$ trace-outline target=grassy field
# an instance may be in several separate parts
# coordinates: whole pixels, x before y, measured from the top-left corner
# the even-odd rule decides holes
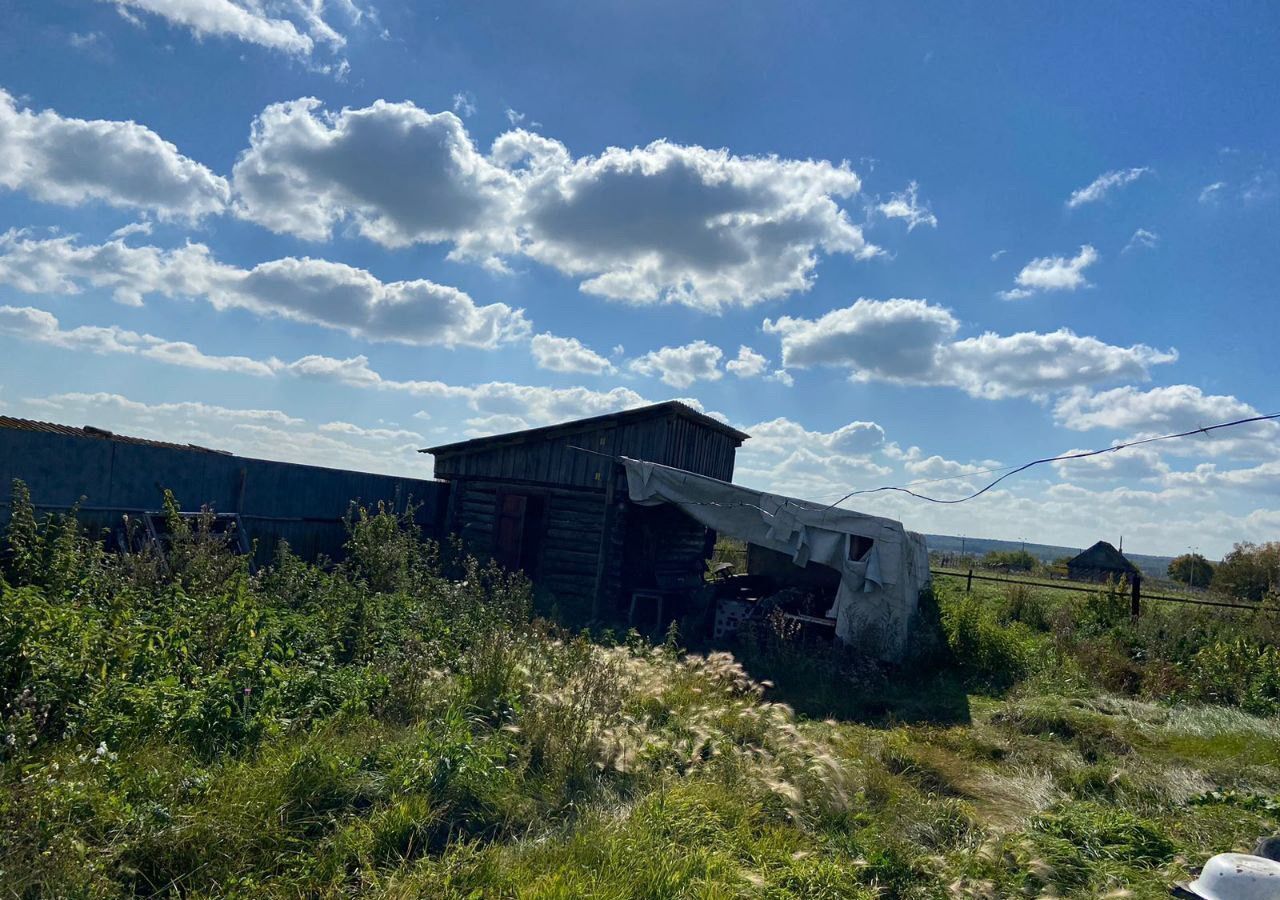
[[[533,616],[534,600],[522,581],[421,544],[391,515],[355,517],[348,560],[322,570],[288,556],[254,575],[203,535],[180,528],[166,566],[152,556],[109,557],[69,526],[39,523],[17,503],[0,596],[0,781],[0,897],[382,897],[1157,897],[1205,857],[1280,830],[1280,670],[1272,614],[1200,610],[1129,623],[1123,596],[1050,594],[992,584],[967,595],[940,583],[937,630],[924,628],[908,671],[885,671],[854,658],[799,646],[783,628],[748,635],[732,656],[600,632],[573,635]]]

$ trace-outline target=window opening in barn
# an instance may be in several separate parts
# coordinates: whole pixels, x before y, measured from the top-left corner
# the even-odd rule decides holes
[[[859,535],[850,535],[848,545],[848,559],[851,561],[860,561],[864,559],[870,551],[874,543],[873,539]]]
[[[545,507],[545,498],[538,495],[529,495],[500,491],[496,496],[496,520],[494,558],[503,567],[513,571],[523,571],[532,577],[535,573]]]

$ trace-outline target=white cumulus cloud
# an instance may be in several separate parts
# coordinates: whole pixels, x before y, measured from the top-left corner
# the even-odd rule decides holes
[[[364,237],[395,248],[418,242],[454,242],[462,252],[476,244],[488,244],[487,232],[504,226],[514,199],[515,177],[488,161],[474,146],[460,119],[450,111],[432,115],[411,103],[376,102],[369,107],[329,112],[313,97],[268,106],[253,123],[250,145],[235,164],[232,175],[238,213],[274,231],[290,233],[311,240],[326,240],[338,224],[349,220]]]
[[[587,347],[577,339],[557,336],[551,334],[543,333],[534,336],[531,341],[531,351],[536,365],[540,368],[552,371],[594,374],[606,374],[615,371],[613,364],[605,357]]]
[[[96,201],[119,207],[149,210],[161,218],[193,220],[223,210],[229,199],[228,182],[199,163],[181,154],[177,148],[143,125],[128,121],[88,120],[63,116],[52,110],[35,111],[19,108],[14,97],[0,88],[0,188],[26,192],[37,200],[66,206]]]
[[[1159,351],[1142,344],[1126,347],[1112,346],[1092,337],[1080,337],[1065,328],[1051,333],[1027,332],[1003,336],[992,333],[956,340],[960,322],[945,308],[914,299],[871,300],[863,298],[846,308],[834,310],[816,319],[787,317],[763,322],[763,331],[780,336],[785,367],[835,366],[848,368],[854,380],[956,387],[976,397],[1042,396],[1077,386],[1147,378],[1150,366],[1175,361],[1176,351]]]
[[[776,320],[764,320],[763,331],[781,336],[783,365],[804,368],[821,365],[846,366],[865,377],[904,382],[926,381],[937,368],[940,349],[958,330],[960,324],[949,311],[921,300],[910,299],[870,300],[858,299],[851,307],[833,310],[814,320],[784,316]]]
[[[1012,300],[1023,299],[1041,291],[1053,291],[1060,290],[1073,291],[1088,284],[1083,271],[1097,261],[1099,256],[1093,245],[1082,245],[1076,257],[1068,258],[1061,256],[1036,258],[1027,263],[1015,278],[1016,287],[1000,293],[1002,299]]]
[[[713,381],[718,380],[724,375],[719,366],[723,354],[722,350],[701,339],[679,347],[664,347],[631,360],[629,364],[630,370],[639,374],[660,378],[662,382],[677,388],[686,388],[700,380]]]
[[[1108,344],[1094,337],[1079,336],[1066,328],[1049,333],[1025,332],[1005,336],[989,333],[952,343],[943,349],[939,369],[942,382],[957,386],[974,396],[995,399],[1011,396],[1042,396],[1078,386],[1148,379],[1151,366],[1175,362],[1179,356],[1175,350],[1159,350],[1143,344],[1120,346]]]
[[[859,191],[859,178],[844,164],[734,156],[728,152],[659,141],[642,148],[608,150],[599,156],[571,160],[567,151],[548,152],[522,179],[519,225],[524,239],[523,252],[570,275],[587,277],[580,287],[586,292],[633,303],[675,302],[710,310],[733,305],[749,305],[809,288],[818,251],[868,257],[877,252],[836,201]]]
[[[883,428],[875,422],[853,421],[828,432],[810,430],[786,417],[779,417],[772,420],[764,421],[744,429],[752,438],[750,443],[743,446],[753,452],[777,456],[788,454],[801,445],[847,456],[863,456],[885,447],[885,433]]]
[[[522,311],[498,302],[480,307],[461,290],[421,279],[385,283],[364,269],[320,259],[285,257],[244,269],[217,261],[206,246],[192,243],[172,251],[151,246],[131,247],[119,239],[98,245],[79,245],[70,237],[37,240],[13,230],[0,236],[0,281],[27,293],[72,294],[90,288],[109,290],[119,302],[138,306],[148,294],[173,298],[198,297],[219,309],[242,308],[264,316],[278,316],[337,329],[372,340],[424,345],[491,347],[527,337],[530,326]]]
[[[562,143],[518,128],[499,136],[486,156],[475,145],[460,118],[449,112],[432,114],[411,103],[376,102],[364,108],[328,111],[313,97],[271,105],[254,122],[249,146],[232,171],[237,213],[273,230],[324,241],[344,222],[369,239],[394,247],[421,242],[450,244],[453,259],[477,259],[500,271],[506,258],[524,255],[581,280],[582,291],[630,303],[675,302],[710,310],[761,302],[809,288],[820,253],[869,257],[879,253],[839,203],[861,190],[859,178],[846,163],[733,155],[728,151],[656,141],[644,147],[607,149],[598,156],[574,157]]]
[[[724,369],[740,378],[751,378],[759,376],[767,370],[769,359],[746,345],[740,345],[736,358],[727,362]]]
[[[1075,390],[1061,397],[1054,406],[1054,418],[1058,425],[1077,431],[1102,430],[1140,438],[1188,431],[1220,423],[1255,417],[1262,414],[1256,407],[1232,395],[1208,395],[1195,385],[1177,384],[1143,390],[1131,385],[1103,391]],[[1165,453],[1222,455],[1245,458],[1271,458],[1280,453],[1280,424],[1271,419],[1160,444]]]
[[[744,427],[751,439],[739,450],[735,481],[806,499],[833,500],[852,482],[868,479],[880,484],[891,475],[892,469],[873,457],[886,446],[883,428],[873,422],[854,421],[828,432],[812,430],[787,417],[780,417]]]
[[[101,354],[118,354],[135,355],[186,368],[264,376],[272,376],[275,370],[271,363],[240,356],[212,356],[204,353],[191,343],[167,340],[114,326],[82,326],[66,329],[52,313],[31,307],[17,307],[5,305],[0,307],[0,333],[26,340],[57,347]]]

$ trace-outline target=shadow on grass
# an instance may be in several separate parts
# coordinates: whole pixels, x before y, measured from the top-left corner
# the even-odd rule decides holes
[[[922,593],[906,655],[909,661],[899,665],[879,664],[873,651],[856,649],[833,640],[811,640],[811,636],[758,624],[741,630],[733,650],[752,678],[773,683],[769,698],[786,703],[810,718],[841,720],[876,726],[907,724],[963,725],[971,721],[969,693],[973,680],[966,677],[944,633],[938,603],[931,592]]]
[[[968,724],[971,720],[969,693],[962,675],[953,669],[945,668],[913,673],[904,669],[857,662],[828,653],[816,652],[808,658],[795,653],[777,655],[755,652],[750,647],[738,647],[738,659],[754,679],[773,683],[767,698],[792,706],[798,713],[814,719],[833,719],[870,725],[921,724],[951,725]]]

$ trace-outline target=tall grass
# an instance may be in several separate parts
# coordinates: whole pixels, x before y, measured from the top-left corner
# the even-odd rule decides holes
[[[529,585],[521,578],[420,539],[409,517],[353,508],[343,562],[306,563],[281,546],[271,566],[252,573],[203,519],[184,520],[171,497],[168,553],[109,554],[73,517],[39,519],[18,487],[0,583],[0,896],[387,897],[782,897],[1099,896],[1123,884],[1151,896],[1191,858],[1280,826],[1280,806],[1257,792],[1280,791],[1280,741],[1275,726],[1241,711],[1196,712],[1101,696],[1089,655],[1127,660],[1141,673],[1133,693],[1149,693],[1158,672],[1184,696],[1268,712],[1275,655],[1215,620],[1130,622],[1038,597],[938,592],[942,637],[913,656],[914,672],[884,670],[843,650],[818,651],[780,627],[759,636],[741,660],[723,652],[696,656],[667,643],[597,641],[532,617]],[[843,720],[807,718],[782,699]]]

